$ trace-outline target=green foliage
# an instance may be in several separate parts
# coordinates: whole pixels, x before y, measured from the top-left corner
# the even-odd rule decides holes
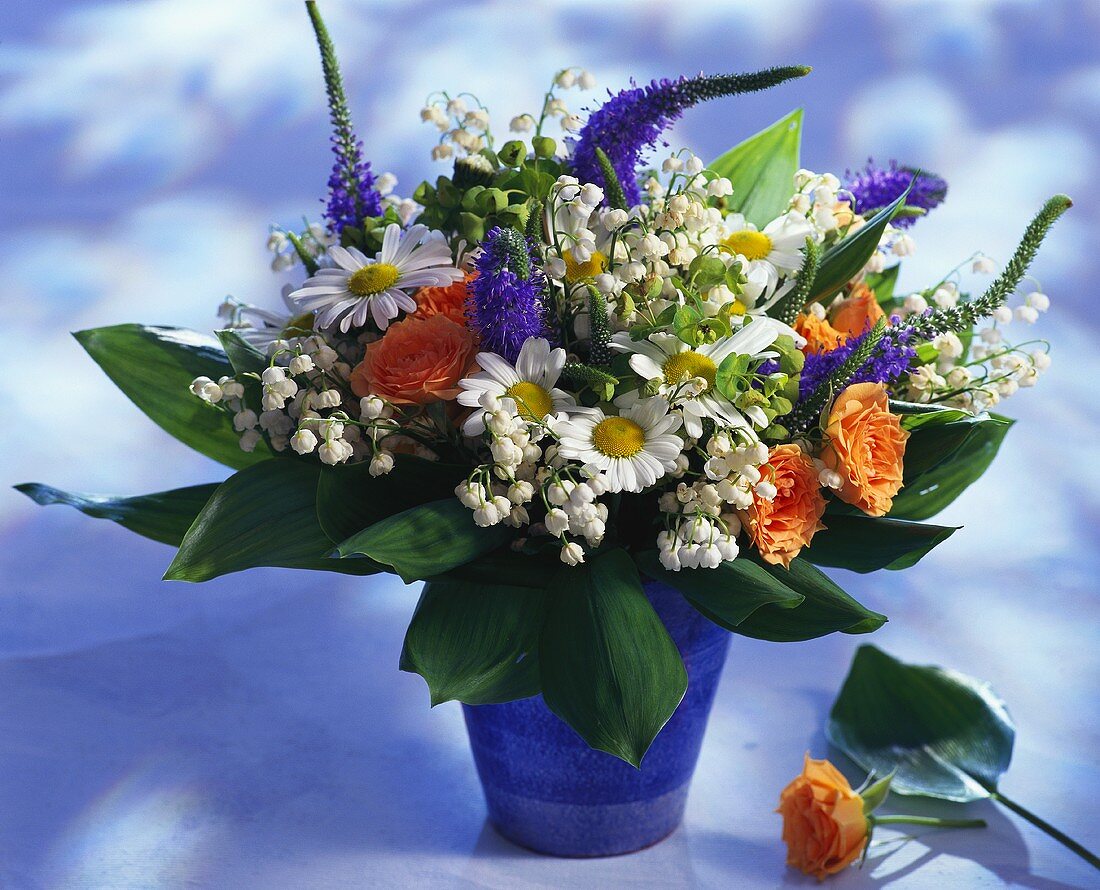
[[[315,501],[320,465],[311,461],[281,459],[264,462],[236,473],[217,488],[184,536],[177,554],[165,575],[165,579],[197,582],[246,569],[265,566],[325,570],[353,574],[373,574],[382,568],[369,559],[339,560],[325,558],[334,544],[318,523]]]
[[[779,583],[787,587],[793,593],[803,597],[803,603],[793,608],[784,608],[774,605],[761,606],[733,629],[738,633],[750,637],[780,642],[791,642],[811,639],[835,632],[866,633],[876,630],[886,622],[886,616],[867,609],[846,593],[823,573],[802,556],[793,559],[789,569],[764,563],[754,554],[742,554],[737,561],[744,559],[754,560]]]
[[[133,532],[159,542],[179,546],[185,534],[218,486],[217,482],[134,497],[116,497],[71,493],[37,483],[24,483],[14,487],[40,505],[65,504],[73,507],[89,516],[111,520]]]
[[[377,477],[370,474],[368,461],[332,466],[322,466],[317,486],[316,511],[320,525],[334,542],[340,542],[397,513],[419,505],[453,496],[454,489],[470,470],[466,467],[399,454],[394,456],[396,464],[391,472]]]
[[[718,176],[728,178],[733,186],[733,193],[726,201],[729,210],[742,213],[751,224],[762,227],[786,210],[793,186],[793,178],[799,167],[802,118],[802,109],[797,109],[785,117],[726,152],[709,165],[709,169]]]
[[[1010,765],[1015,730],[1004,704],[985,682],[937,667],[905,664],[869,644],[858,649],[853,664],[830,714],[826,732],[830,741],[866,770],[881,774],[896,770],[891,785],[894,791],[963,802],[987,798],[995,791],[1000,776]]]
[[[469,562],[503,545],[512,535],[512,530],[501,524],[482,529],[474,524],[470,510],[452,497],[416,506],[386,518],[349,537],[337,546],[336,553],[342,560],[365,556],[394,569],[407,583],[432,577]]]
[[[802,552],[802,556],[817,565],[841,568],[863,573],[884,569],[900,570],[916,564],[922,557],[957,531],[958,527],[944,527],[890,518],[876,518],[859,514],[827,512],[825,518],[826,529],[815,534],[811,546]]]
[[[590,334],[589,357],[592,364],[601,367],[606,367],[611,363],[612,354],[610,349],[611,329],[608,317],[608,309],[606,300],[601,292],[593,285],[587,287],[589,295],[588,303],[590,324]]]
[[[798,275],[795,287],[775,304],[769,312],[771,316],[789,325],[793,325],[802,309],[809,300],[821,261],[821,248],[810,238],[806,238],[804,258]]]
[[[604,190],[606,203],[610,207],[625,210],[629,209],[620,181],[609,158],[603,150],[597,146],[595,152],[604,182]]]
[[[733,631],[759,608],[770,605],[778,609],[797,608],[805,598],[780,581],[758,564],[744,558],[724,562],[715,569],[670,571],[662,567],[654,550],[635,555],[635,562],[645,575],[679,590],[699,612],[720,626]]]
[[[822,256],[818,271],[811,288],[808,301],[825,301],[835,295],[862,270],[877,248],[886,226],[902,206],[911,188],[912,184],[897,199],[874,215],[852,234],[845,237],[827,249]]]
[[[216,339],[184,329],[125,324],[76,332],[74,336],[114,383],[153,421],[189,447],[219,462],[234,468],[242,468],[267,460],[274,455],[262,440],[251,453],[242,451],[229,414],[193,396],[188,387],[197,376],[206,376],[214,380],[234,374],[234,369]]]
[[[892,303],[901,265],[898,263],[879,273],[870,273],[865,276],[864,283],[874,291],[878,303],[884,305]]]
[[[675,645],[647,599],[629,554],[619,548],[589,558],[583,565],[565,570],[551,589],[548,612],[539,643],[539,660],[544,702],[592,747],[604,751],[638,767],[651,743],[679,705],[687,688],[687,675]]]
[[[401,670],[420,674],[429,686],[432,706],[453,699],[469,704],[491,704],[529,697],[539,693],[538,644],[548,593],[546,589],[456,580],[430,581],[425,587],[406,634],[401,659]]]
[[[567,362],[562,369],[561,380],[564,385],[572,389],[591,389],[603,401],[609,401],[613,397],[615,388],[619,381],[617,377],[603,370],[578,362]]]
[[[961,303],[954,307],[933,310],[915,329],[922,338],[931,339],[939,333],[968,331],[978,321],[991,315],[1012,294],[1023,279],[1050,229],[1060,216],[1073,205],[1071,199],[1064,195],[1056,195],[1049,199],[1029,224],[1012,257],[999,275],[980,298]]]
[[[1013,421],[997,415],[972,415],[948,409],[942,411],[909,416],[902,422],[911,428],[904,459],[904,486],[895,498],[889,516],[898,519],[923,520],[932,517],[950,504],[988,469]]]

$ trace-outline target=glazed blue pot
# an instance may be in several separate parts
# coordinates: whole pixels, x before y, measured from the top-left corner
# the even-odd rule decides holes
[[[645,592],[681,653],[688,675],[688,688],[683,701],[651,746],[639,770],[608,754],[591,748],[545,705],[541,696],[502,704],[463,707],[471,745],[486,800],[490,822],[503,837],[537,852],[566,857],[593,857],[623,854],[653,845],[673,832],[681,822],[719,676],[727,654],[730,635],[694,610],[676,589],[648,581]]]

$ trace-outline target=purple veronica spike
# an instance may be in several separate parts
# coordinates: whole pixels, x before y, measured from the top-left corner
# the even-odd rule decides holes
[[[469,285],[471,296],[468,306],[470,325],[480,336],[482,349],[496,353],[514,364],[524,342],[530,337],[545,337],[552,339],[547,323],[547,312],[544,300],[546,282],[542,272],[536,263],[536,256],[528,240],[514,228],[493,227],[482,242],[482,250],[475,263],[478,275]]]
[[[325,215],[333,230],[338,234],[346,227],[360,225],[364,217],[382,215],[381,197],[374,187],[375,178],[372,172],[370,163],[362,160],[362,142],[354,139],[346,140],[338,134],[332,137],[332,146],[336,159],[328,181],[329,193]]]
[[[914,333],[909,326],[901,323],[900,317],[893,316],[889,327],[869,358],[845,385],[865,382],[892,383],[901,377],[908,369],[916,353],[911,343],[914,339]],[[844,344],[833,350],[807,354],[799,383],[800,400],[804,400],[841,367],[870,333],[870,326],[863,334],[848,339]]]
[[[912,189],[906,199],[907,205],[929,211],[943,202],[947,192],[947,182],[941,178],[931,174],[919,173],[913,168],[898,165],[896,161],[891,160],[887,168],[877,167],[870,158],[866,167],[854,174],[849,170],[846,175],[847,183],[845,187],[853,195],[855,212],[865,215],[888,205],[905,191],[916,174]],[[892,222],[898,228],[909,228],[918,217],[902,216]]]
[[[709,99],[766,89],[793,78],[806,75],[810,69],[803,66],[783,66],[752,73],[655,80],[641,88],[632,81],[632,87],[614,95],[591,115],[577,138],[571,140],[574,175],[583,182],[590,182],[606,187],[596,155],[597,146],[606,153],[620,182],[627,204],[632,206],[641,202],[637,180],[637,170],[644,152],[658,141],[661,134],[689,108],[698,103]]]

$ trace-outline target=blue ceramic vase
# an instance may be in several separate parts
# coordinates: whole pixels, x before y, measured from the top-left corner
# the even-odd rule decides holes
[[[694,610],[679,592],[663,584],[647,582],[645,592],[679,650],[687,670],[688,686],[684,700],[652,744],[639,770],[606,753],[592,749],[545,705],[541,696],[502,704],[463,707],[472,750],[487,802],[489,820],[502,836],[524,847],[546,854],[569,857],[593,857],[623,854],[653,845],[673,832],[681,822],[719,676],[727,654],[730,635]]]

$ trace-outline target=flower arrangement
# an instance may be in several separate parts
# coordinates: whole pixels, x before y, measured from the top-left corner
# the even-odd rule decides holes
[[[707,164],[687,150],[653,155],[667,128],[697,103],[778,86],[810,71],[791,66],[742,75],[683,77],[622,89],[583,117],[568,111],[562,93],[594,86],[591,74],[571,67],[558,72],[539,112],[511,119],[516,138],[498,142],[487,110],[471,95],[436,94],[420,113],[441,135],[431,154],[452,168],[401,199],[389,174],[375,175],[356,134],[332,45],[315,6],[309,3],[327,84],[335,158],[322,222],[270,234],[274,268],[299,274],[278,312],[227,300],[216,339],[173,328],[121,325],[76,334],[89,353],[148,416],[186,444],[238,471],[224,482],[131,498],[92,498],[31,484],[20,488],[41,503],[64,502],[179,548],[165,578],[196,581],[262,565],[428,580],[405,642],[401,667],[424,675],[434,701],[501,702],[538,694],[589,743],[636,765],[684,695],[686,677],[678,652],[645,599],[642,578],[671,584],[709,619],[737,633],[780,642],[875,630],[887,619],[844,594],[817,566],[867,570],[908,568],[955,530],[924,523],[983,473],[1011,422],[990,410],[1050,365],[1045,343],[1006,341],[1005,329],[1033,323],[1049,302],[1037,289],[1012,302],[1047,231],[1071,201],[1056,195],[1035,216],[1014,255],[981,295],[960,290],[958,267],[919,292],[897,289],[899,263],[915,249],[915,227],[948,193],[941,178],[893,163],[839,176],[800,167],[801,112],[793,113]],[[980,253],[965,260],[979,273],[996,271]]]

